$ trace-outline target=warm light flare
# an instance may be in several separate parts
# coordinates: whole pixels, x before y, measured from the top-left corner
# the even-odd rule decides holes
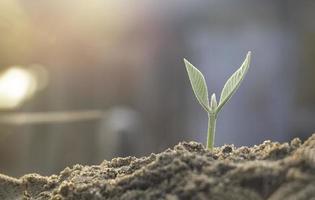
[[[4,72],[2,76],[0,76],[0,108],[4,108],[8,109],[10,108],[14,108],[20,105],[24,100],[33,95],[36,89],[36,80],[32,74],[28,71],[22,68],[17,67],[13,67]]]

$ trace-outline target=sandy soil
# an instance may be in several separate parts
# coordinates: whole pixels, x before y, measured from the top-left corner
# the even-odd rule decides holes
[[[195,142],[181,143],[170,149],[158,154],[152,154],[147,157],[137,158],[133,157],[115,158],[110,161],[105,161],[99,165],[93,166],[85,166],[77,165],[63,170],[60,174],[47,177],[36,174],[29,174],[17,179],[0,175],[0,199],[33,199],[40,200],[53,199],[58,200],[64,199],[68,200],[79,199],[140,199],[156,199],[179,200],[189,199],[222,200],[259,200],[263,199],[274,200],[315,200],[315,134],[302,144],[299,139],[295,139],[288,143],[281,144],[276,142],[266,141],[262,144],[250,148],[246,147],[236,148],[230,145],[217,148],[212,152],[205,149],[203,145]]]

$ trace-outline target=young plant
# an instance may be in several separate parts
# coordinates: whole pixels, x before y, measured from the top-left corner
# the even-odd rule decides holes
[[[216,121],[218,114],[221,110],[223,106],[227,103],[238,88],[240,84],[244,78],[249,68],[251,53],[252,52],[248,52],[246,57],[243,63],[239,69],[228,79],[224,86],[222,90],[220,100],[218,105],[217,102],[215,93],[212,94],[211,99],[209,105],[208,91],[205,79],[202,73],[195,67],[189,62],[185,58],[184,60],[187,71],[192,88],[197,99],[201,105],[206,111],[208,114],[208,125],[207,144],[207,148],[211,150],[213,149],[214,143],[216,125]]]

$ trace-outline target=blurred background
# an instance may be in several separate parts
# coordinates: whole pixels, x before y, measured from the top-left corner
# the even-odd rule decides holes
[[[91,0],[45,1],[23,0],[0,0],[0,173],[16,176],[34,172],[48,176],[76,163],[91,165],[118,156],[142,156],[169,148],[181,141],[206,141],[207,116],[195,99],[183,63],[184,56],[205,74],[210,93],[216,92],[218,97],[227,78],[240,66],[248,50],[253,52],[250,72],[238,91],[220,113],[217,126],[216,144],[254,145],[269,139],[284,142],[296,137],[308,138],[315,130],[315,1],[271,1],[246,0],[224,1],[220,0],[202,1],[175,0],[162,2],[150,0],[128,1]]]

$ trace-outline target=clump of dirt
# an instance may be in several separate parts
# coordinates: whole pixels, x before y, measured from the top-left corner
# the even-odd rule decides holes
[[[212,152],[205,149],[203,145],[195,142],[183,142],[170,149],[158,154],[152,154],[147,157],[138,158],[134,157],[115,158],[110,161],[105,161],[99,165],[93,166],[85,166],[77,165],[65,169],[58,175],[53,175],[49,177],[44,177],[37,174],[30,174],[17,179],[4,176],[0,176],[0,199],[29,199],[42,200],[51,199],[58,200],[93,199],[97,200],[102,199],[122,200],[139,199],[155,199],[178,200],[188,199],[223,200],[260,200],[264,199],[273,200],[307,200],[315,198],[315,134],[302,144],[299,139],[294,139],[289,143],[281,143],[266,141],[262,144],[252,147],[243,147],[237,148],[232,145],[227,145],[216,148]]]

